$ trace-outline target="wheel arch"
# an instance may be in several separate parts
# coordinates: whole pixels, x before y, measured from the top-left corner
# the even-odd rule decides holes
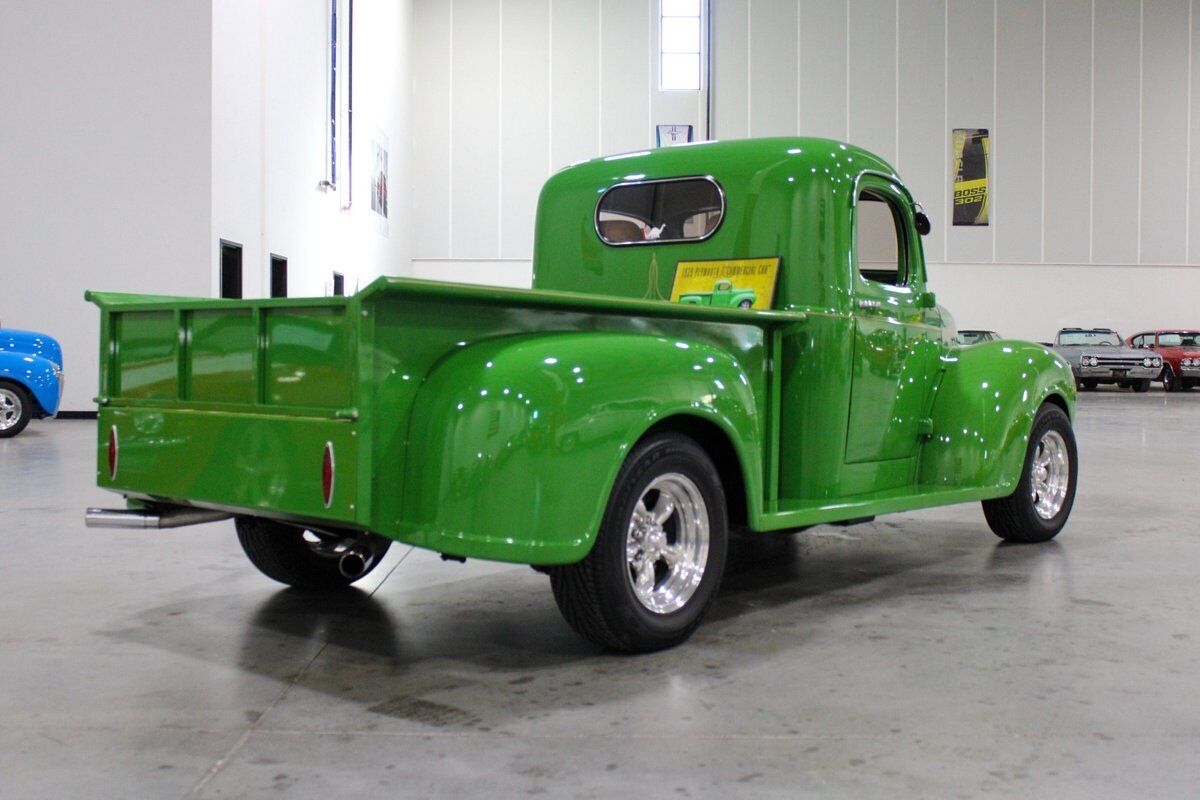
[[[1052,391],[1046,395],[1043,404],[1049,403],[1058,407],[1073,421],[1073,409],[1061,393]]]
[[[675,414],[657,421],[648,428],[639,439],[639,443],[653,435],[668,432],[679,433],[695,441],[707,454],[716,468],[724,491],[731,526],[748,526],[749,519],[747,474],[743,466],[741,456],[738,452],[729,433],[718,424],[708,419],[688,414]]]
[[[39,356],[27,356],[19,354],[0,353],[0,382],[7,382],[21,387],[33,400],[32,417],[37,418],[53,415],[58,409],[60,387],[53,363]],[[18,356],[20,360],[16,361],[12,356]]]

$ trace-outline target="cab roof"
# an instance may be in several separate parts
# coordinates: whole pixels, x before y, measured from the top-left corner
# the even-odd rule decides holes
[[[850,271],[841,269],[846,263],[830,256],[849,252],[852,234],[852,196],[864,173],[894,187],[896,196],[908,205],[907,216],[916,202],[890,163],[861,147],[830,139],[811,137],[779,137],[703,142],[596,157],[564,167],[546,182],[539,197],[534,252],[534,288],[641,298],[670,297],[677,264],[686,261],[781,258],[774,308],[797,304],[828,308],[847,303]],[[712,180],[721,192],[723,210],[708,235],[688,240],[639,241],[633,247],[600,239],[598,203],[613,186],[698,177]]]
[[[771,137],[751,139],[702,141],[667,147],[633,151],[583,160],[563,168],[556,174],[582,178],[599,178],[616,182],[696,175],[714,175],[718,172],[748,174],[789,161],[797,166],[796,181],[853,181],[853,177],[864,169],[885,174],[899,181],[895,169],[882,158],[858,146],[832,139],[813,137]]]

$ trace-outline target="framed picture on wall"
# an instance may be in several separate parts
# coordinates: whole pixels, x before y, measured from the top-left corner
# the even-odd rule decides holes
[[[954,208],[952,220],[954,226],[987,226],[989,218],[990,140],[988,129],[975,129],[957,128],[952,130],[952,159]]]
[[[689,124],[661,124],[656,126],[656,146],[661,147],[693,142],[693,126]]]
[[[371,139],[370,184],[370,207],[374,217],[376,230],[382,235],[387,236],[389,211],[388,200],[389,183],[388,178],[388,154],[389,146],[388,137],[380,130]]]

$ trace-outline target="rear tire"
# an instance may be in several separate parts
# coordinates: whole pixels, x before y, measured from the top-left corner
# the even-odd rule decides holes
[[[1133,382],[1131,386],[1134,392],[1140,393],[1144,393],[1149,391],[1151,384],[1150,379],[1142,379]]]
[[[708,455],[692,439],[676,433],[663,433],[647,439],[633,450],[618,474],[593,547],[581,562],[549,569],[553,594],[565,619],[580,635],[604,647],[625,652],[650,652],[680,644],[692,634],[715,595],[724,573],[728,543],[727,503],[718,472]]]
[[[1010,542],[1031,543],[1047,541],[1055,537],[1065,524],[1072,508],[1077,484],[1077,448],[1069,418],[1060,408],[1048,403],[1040,407],[1033,424],[1021,475],[1013,493],[1007,497],[983,501],[982,506],[988,525],[997,536]]]
[[[30,394],[22,385],[9,381],[0,381],[0,438],[14,437],[23,431],[28,424],[32,416],[34,402]]]
[[[373,555],[363,570],[353,577],[346,577],[339,568],[339,561],[345,550],[345,541],[335,537],[314,534],[302,528],[262,518],[240,517],[235,520],[239,542],[252,564],[268,577],[299,589],[318,591],[344,589],[371,572],[382,560],[390,545],[390,540],[372,535],[364,536],[360,543]]]

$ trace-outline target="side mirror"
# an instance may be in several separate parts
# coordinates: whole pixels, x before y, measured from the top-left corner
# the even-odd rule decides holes
[[[931,223],[927,215],[922,210],[917,210],[914,215],[914,226],[919,235],[924,236],[928,235],[931,231]]]
[[[921,308],[936,308],[936,296],[934,292],[930,291],[922,291],[917,298],[917,305]]]

